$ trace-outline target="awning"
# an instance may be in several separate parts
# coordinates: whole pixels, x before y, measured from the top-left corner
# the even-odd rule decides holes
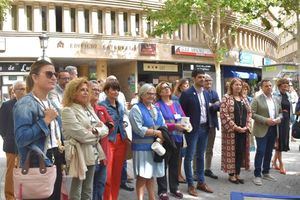
[[[256,73],[252,72],[245,72],[235,71],[231,70],[231,72],[234,78],[235,77],[243,79],[246,79],[253,80],[258,78],[258,75]]]

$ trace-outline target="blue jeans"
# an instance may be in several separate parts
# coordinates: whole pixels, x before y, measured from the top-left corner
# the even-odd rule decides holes
[[[106,165],[102,164],[97,164],[95,168],[94,178],[93,189],[93,200],[102,200],[103,195],[105,187],[106,179]]]
[[[193,180],[192,163],[194,156],[195,152],[196,154],[196,159],[197,157],[196,164],[196,172],[198,180],[199,183],[203,183],[205,182],[204,173],[204,154],[206,149],[208,137],[209,127],[207,126],[201,126],[199,129],[194,132],[186,134],[185,135],[187,143],[185,159],[184,160],[184,167],[186,178],[186,180],[188,184],[188,186],[193,186]]]
[[[125,160],[122,167],[121,180],[121,184],[126,184],[127,180],[127,160]]]
[[[254,176],[257,177],[261,177],[261,173],[264,174],[268,174],[270,169],[270,164],[272,156],[272,153],[274,146],[277,134],[277,126],[271,126],[273,127],[269,127],[269,128],[266,135],[265,136],[260,138],[258,137],[256,137],[257,148],[255,156],[254,167],[255,165]],[[263,166],[263,171],[262,169]]]

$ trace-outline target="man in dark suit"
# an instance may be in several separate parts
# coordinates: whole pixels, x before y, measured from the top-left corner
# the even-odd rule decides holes
[[[7,166],[5,181],[5,198],[8,200],[14,200],[13,175],[13,169],[15,166],[16,161],[17,157],[17,149],[15,141],[14,129],[13,114],[13,108],[18,99],[19,99],[25,95],[25,84],[23,81],[19,81],[14,84],[13,89],[14,95],[15,93],[15,98],[12,99],[3,103],[0,109],[0,129],[1,137],[2,135],[4,141],[3,146],[3,150],[6,154]]]
[[[209,130],[210,115],[209,112],[209,95],[207,91],[203,88],[205,81],[205,74],[203,70],[199,69],[195,69],[192,73],[192,77],[194,82],[193,86],[184,92],[182,94],[179,101],[187,117],[189,117],[193,128],[192,132],[185,134],[187,145],[186,154],[184,162],[184,167],[186,176],[186,180],[188,184],[188,193],[193,196],[198,196],[196,188],[205,192],[212,193],[213,191],[209,188],[205,182],[204,171],[204,154],[206,149]],[[193,182],[193,178],[192,165],[191,167],[195,152],[197,160],[196,163],[197,182],[197,186],[195,189]]]

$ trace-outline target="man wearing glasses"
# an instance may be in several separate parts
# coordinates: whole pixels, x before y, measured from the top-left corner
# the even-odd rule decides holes
[[[70,80],[70,75],[68,71],[67,70],[63,70],[63,71],[58,72],[57,81],[58,82],[54,89],[53,90],[49,92],[49,96],[48,96],[50,100],[52,100],[55,104],[57,108],[61,109],[62,107],[62,102],[64,91],[65,88],[67,84]]]
[[[15,104],[19,99],[25,95],[25,82],[21,81],[18,81],[14,83],[13,87],[13,91],[16,97],[12,99],[3,103],[0,109],[0,133],[3,138],[4,141],[3,146],[3,150],[6,154],[6,165],[7,167],[5,181],[5,198],[11,200],[16,199],[14,198],[13,177],[13,169],[15,166],[16,161],[18,152],[17,151],[17,147],[16,147],[14,131],[13,112],[13,108]]]

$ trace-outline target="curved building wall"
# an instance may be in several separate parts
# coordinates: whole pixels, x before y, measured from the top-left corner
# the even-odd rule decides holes
[[[112,0],[96,1],[79,0],[75,1],[24,1],[16,2],[7,13],[6,20],[1,24],[0,39],[0,63],[17,63],[32,62],[42,55],[39,38],[41,32],[46,32],[49,37],[46,54],[57,67],[61,68],[67,65],[73,65],[78,66],[80,74],[88,76],[92,73],[96,74],[97,78],[104,78],[109,74],[114,73],[119,76],[121,84],[128,85],[123,88],[128,98],[134,92],[141,73],[149,74],[154,72],[167,73],[166,77],[152,77],[152,83],[164,79],[171,81],[183,76],[185,66],[191,70],[197,64],[213,65],[213,58],[204,41],[204,36],[196,25],[183,25],[172,36],[164,35],[160,37],[149,37],[147,33],[152,30],[153,22],[148,23],[142,6],[147,6],[154,9],[159,9],[162,4],[161,1]],[[276,57],[277,37],[270,32],[266,32],[256,24],[240,27],[235,37],[231,37],[227,41],[232,47],[222,64],[226,66],[255,67],[262,66],[267,58],[272,64]],[[241,60],[245,55],[247,59]],[[155,66],[150,63],[160,64]]]

